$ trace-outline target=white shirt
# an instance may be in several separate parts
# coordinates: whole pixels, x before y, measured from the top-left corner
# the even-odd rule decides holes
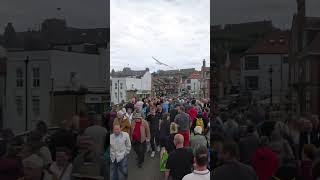
[[[64,169],[60,169],[57,165],[56,162],[53,162],[51,166],[50,165],[50,169],[57,178],[59,178],[60,177],[63,170]],[[70,180],[71,178],[72,169],[72,165],[71,162],[65,171],[61,179],[59,180]]]
[[[210,172],[208,169],[204,171],[199,171],[195,170],[191,173],[185,176],[184,176],[182,180],[210,180]]]
[[[115,159],[118,163],[119,162],[130,153],[131,147],[131,143],[129,135],[127,132],[121,132],[120,135],[116,136],[115,134],[111,134],[110,137],[110,156],[111,162],[115,162]]]

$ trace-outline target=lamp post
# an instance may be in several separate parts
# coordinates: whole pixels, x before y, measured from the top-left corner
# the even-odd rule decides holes
[[[50,76],[51,84],[51,123],[53,123],[54,117],[54,79],[53,75]]]
[[[28,69],[29,57],[28,55],[24,61],[25,65],[25,129],[27,132],[28,128]]]
[[[119,98],[120,94],[119,93],[120,89],[119,91],[120,87],[120,83],[119,85],[120,80],[118,78],[118,85],[117,87],[118,91],[117,96],[118,102],[117,100],[118,104],[120,103],[119,100],[120,102]]]
[[[270,80],[270,107],[272,107],[273,103],[273,95],[272,92],[273,94],[272,89],[273,89],[272,86],[273,85],[272,82],[272,77],[273,69],[271,64],[269,68]]]

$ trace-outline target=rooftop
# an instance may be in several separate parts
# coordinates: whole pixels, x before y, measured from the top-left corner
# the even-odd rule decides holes
[[[263,39],[259,41],[252,47],[248,49],[245,53],[246,54],[288,54],[289,46],[289,42],[290,32],[288,31],[275,31],[268,33]]]
[[[193,73],[189,75],[188,79],[200,79],[201,77],[200,72],[196,71],[193,72]]]
[[[135,77],[140,78],[147,72],[149,72],[149,69],[147,68],[144,70],[131,70],[131,68],[127,67],[125,68],[121,71],[119,71],[115,72],[114,69],[112,70],[110,75],[112,76],[110,77]]]

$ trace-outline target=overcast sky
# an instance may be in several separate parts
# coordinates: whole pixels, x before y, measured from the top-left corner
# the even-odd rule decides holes
[[[148,67],[152,71],[160,69],[171,69],[169,67],[157,65],[152,56],[169,65],[175,68],[193,68],[200,69],[202,65],[202,60],[207,58],[207,65],[209,65],[210,43],[210,0],[116,0],[110,0],[111,20],[110,19],[111,26],[110,42],[111,52],[111,69],[122,70],[123,67],[128,66],[134,69],[144,69]]]
[[[87,28],[107,27],[109,23],[109,4],[107,0],[0,0],[0,33],[2,33],[6,25],[9,21],[13,22],[14,26],[17,31],[23,31],[29,28],[33,28],[34,29],[38,28],[41,23],[44,19],[49,18],[57,17],[66,19],[69,26]],[[60,11],[56,10],[61,7]]]
[[[222,24],[237,23],[241,22],[267,20],[272,20],[274,24],[278,27],[283,28],[291,28],[292,17],[296,10],[296,0],[211,0],[211,24]],[[320,16],[320,0],[306,0],[306,12],[307,16]]]

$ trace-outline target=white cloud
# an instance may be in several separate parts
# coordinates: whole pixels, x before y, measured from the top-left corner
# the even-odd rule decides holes
[[[110,22],[111,27],[110,34],[111,40],[110,44],[111,50],[111,68],[119,70],[128,65],[135,69],[143,69],[148,67],[152,70],[163,69],[169,69],[164,66],[157,65],[151,57],[157,57],[163,62],[178,68],[188,68],[193,67],[199,69],[202,64],[202,59],[206,59],[209,66],[210,42],[210,0],[110,0]]]

